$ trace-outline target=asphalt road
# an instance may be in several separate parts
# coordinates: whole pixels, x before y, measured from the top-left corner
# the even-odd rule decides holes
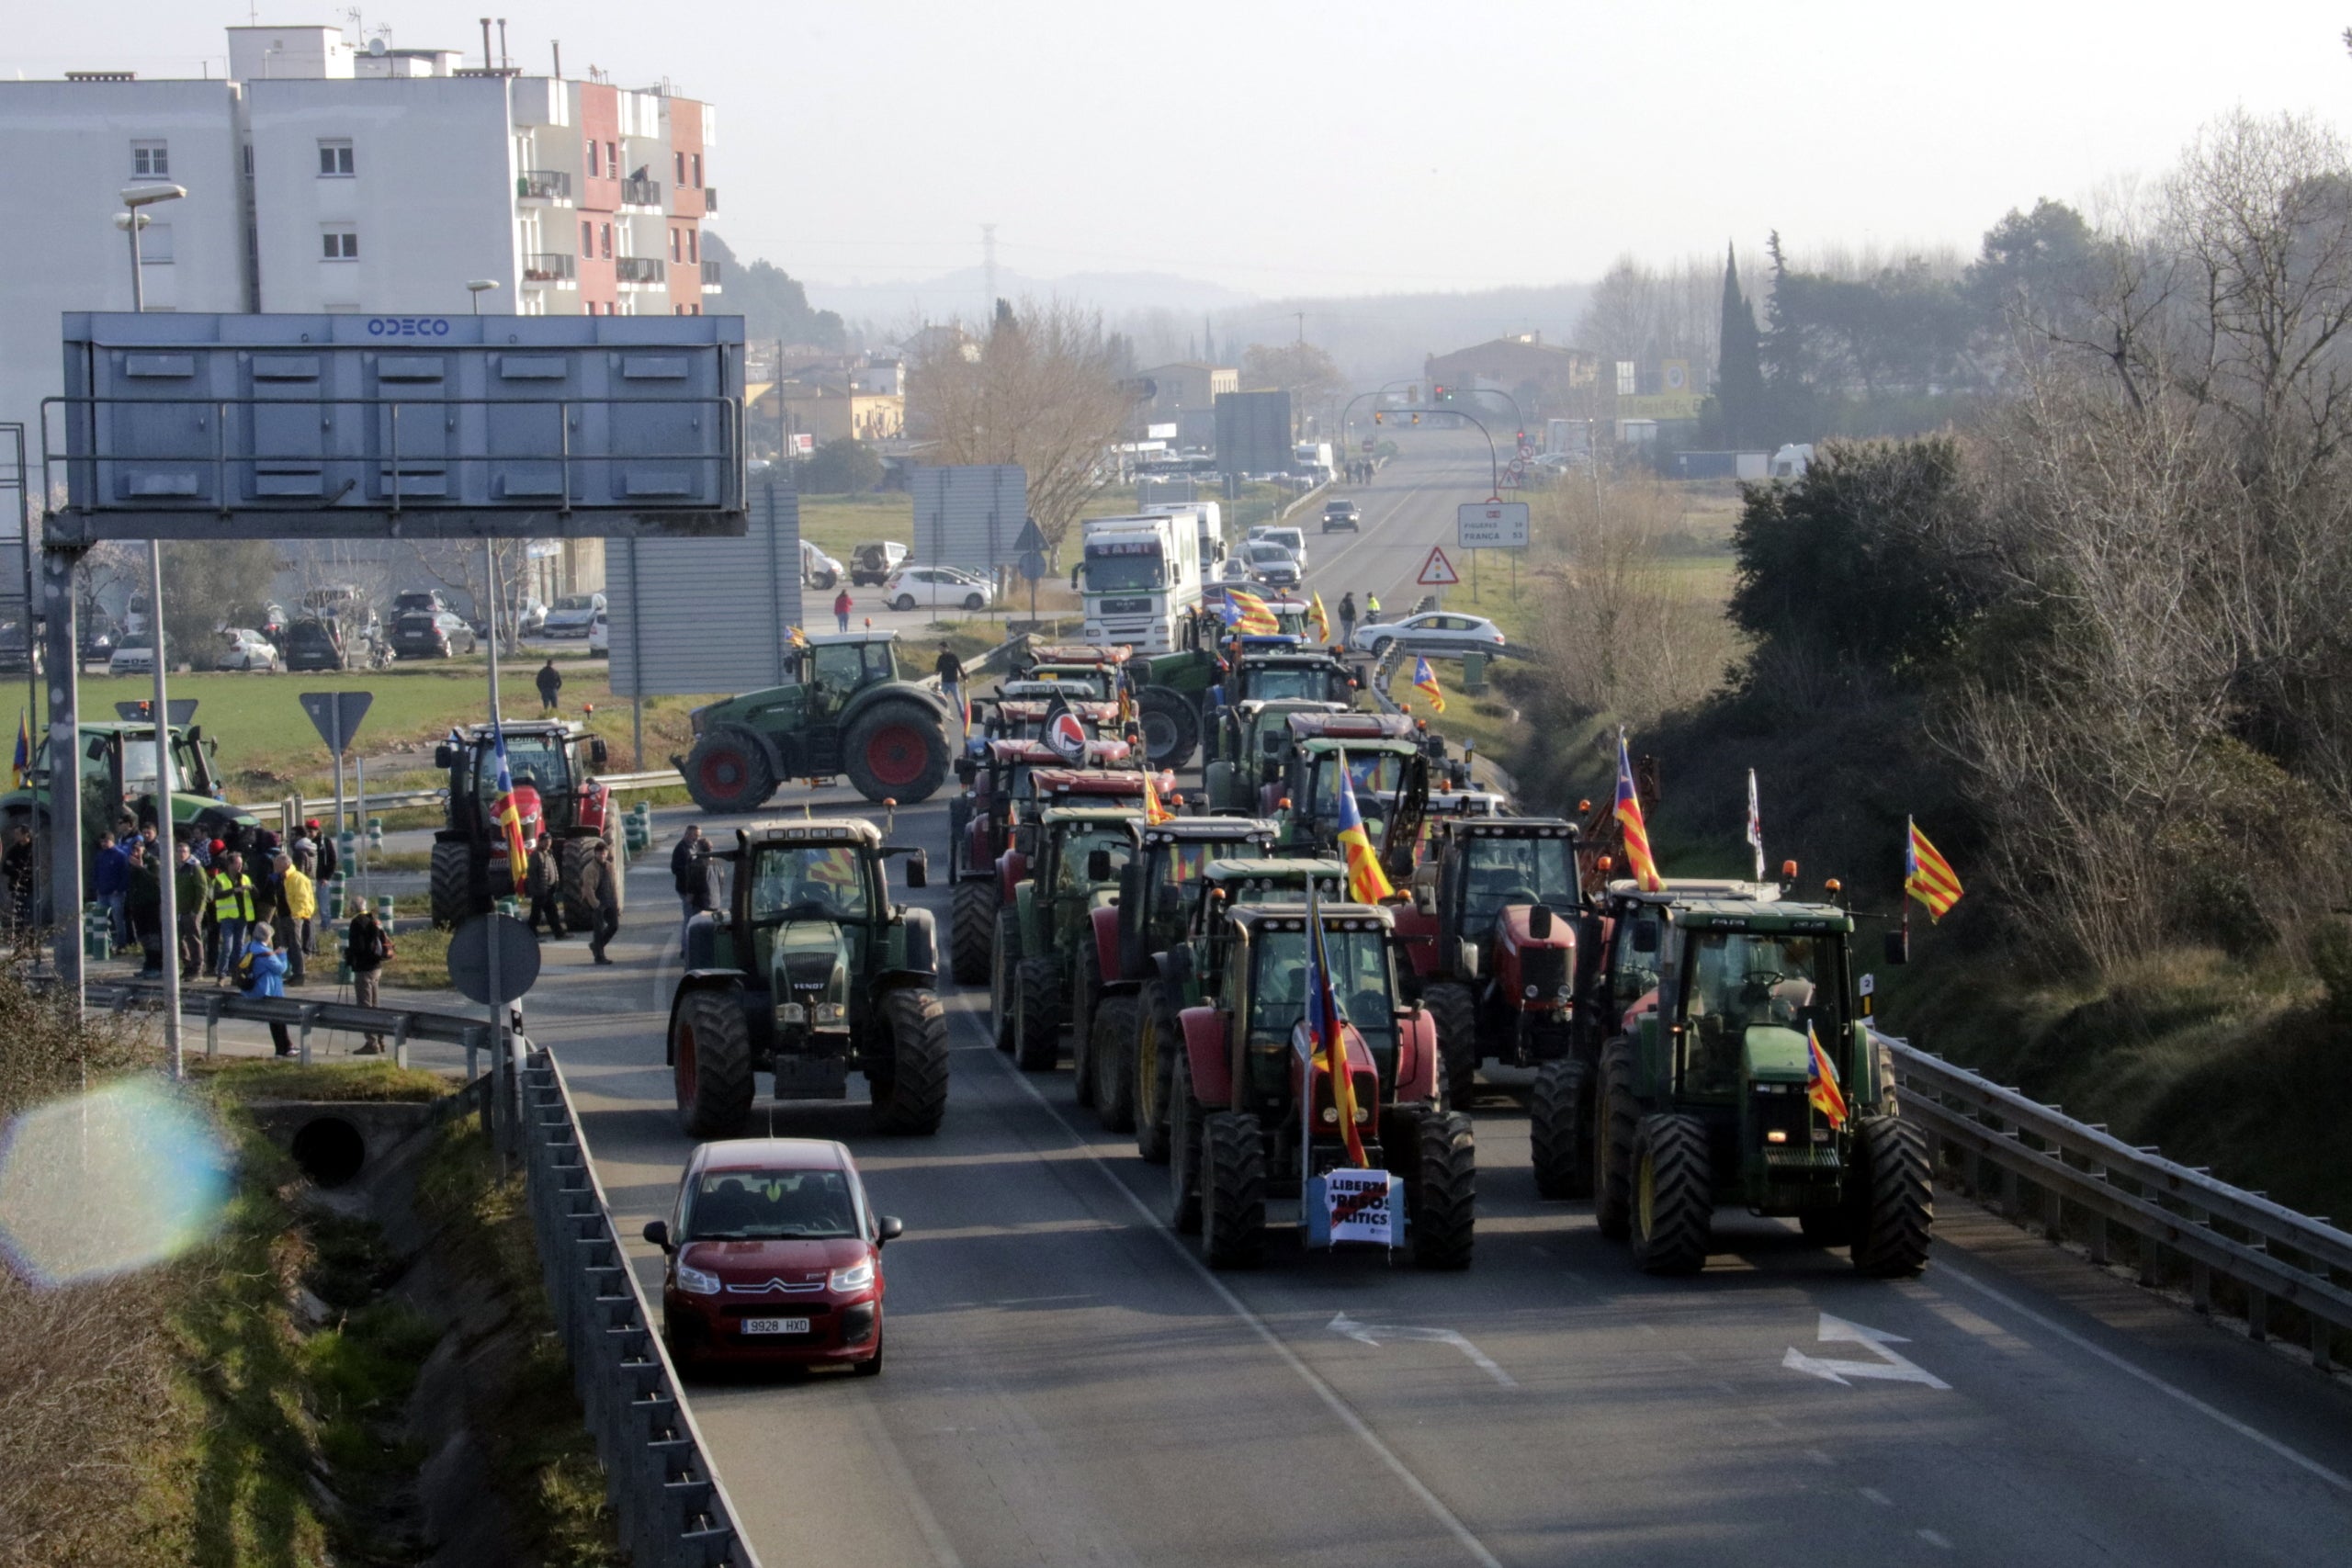
[[[1700,1279],[1650,1280],[1595,1231],[1588,1204],[1539,1201],[1529,1171],[1525,1111],[1506,1087],[1476,1106],[1481,1171],[1477,1260],[1466,1275],[1426,1275],[1367,1254],[1306,1255],[1280,1236],[1262,1272],[1211,1276],[1157,1218],[1164,1175],[1072,1104],[1068,1071],[1029,1077],[987,1043],[984,995],[950,990],[955,1082],[945,1127],[930,1140],[873,1136],[862,1104],[761,1106],[762,1130],[841,1138],[855,1149],[878,1206],[908,1225],[890,1253],[886,1375],[749,1378],[697,1385],[693,1404],[753,1542],[771,1564],[1320,1563],[1408,1568],[1453,1563],[2323,1563],[2352,1555],[2352,1402],[2312,1374],[1947,1196],[1933,1265],[1917,1281],[1869,1283],[1780,1222],[1720,1216],[1717,1255]],[[663,853],[690,813],[673,810],[633,873],[619,969],[591,970],[580,943],[556,945],[530,1005],[533,1037],[558,1050],[580,1095],[594,1155],[628,1232],[665,1211],[689,1144],[676,1129],[661,1052],[678,931]],[[1366,534],[1316,553],[1311,578],[1327,595],[1372,586],[1401,611],[1412,570],[1486,479],[1451,446],[1402,459],[1365,491]],[[898,833],[944,865],[944,797],[899,814]],[[811,807],[870,815],[862,799],[828,790]],[[658,1289],[658,1255],[638,1249],[639,1278]],[[907,897],[944,915],[944,886]]]

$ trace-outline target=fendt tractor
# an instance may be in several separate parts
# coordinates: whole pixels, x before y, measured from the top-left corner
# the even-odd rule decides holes
[[[1183,1045],[1174,1056],[1170,1092],[1169,1222],[1180,1232],[1199,1231],[1205,1260],[1216,1269],[1254,1268],[1265,1258],[1269,1201],[1307,1198],[1306,1180],[1351,1165],[1337,1098],[1322,1056],[1306,1050],[1309,909],[1303,905],[1225,908],[1211,929],[1203,1003],[1182,1013]],[[1440,1104],[1434,1026],[1423,1010],[1405,1005],[1396,988],[1391,921],[1385,908],[1339,903],[1317,908],[1343,1024],[1345,1055],[1358,1134],[1369,1166],[1401,1179],[1407,1244],[1421,1268],[1454,1269],[1469,1265],[1475,1238],[1476,1150],[1471,1121]]]
[[[581,882],[599,843],[611,841],[617,827],[611,790],[593,776],[607,761],[606,743],[575,722],[525,719],[502,726],[526,843],[535,848],[542,829],[549,835],[564,919],[578,930],[594,926],[596,902],[582,893]],[[518,893],[510,866],[505,831],[492,816],[498,795],[496,740],[491,726],[474,726],[437,746],[434,764],[449,776],[444,824],[435,833],[430,859],[430,914],[435,926],[454,926],[473,915],[488,913],[497,898]]]
[[[1144,809],[1139,797],[1132,804],[1054,805],[1016,829],[1015,851],[1027,863],[999,916],[990,1000],[1001,1049],[1011,1050],[1024,1071],[1048,1071],[1056,1066],[1074,978],[1082,962],[1091,964],[1091,910],[1116,897],[1119,874],[1136,849],[1133,827],[1143,820]]]
[[[1674,883],[1653,894],[1612,882],[1601,905],[1610,927],[1606,968],[1595,976],[1603,1016],[1616,1014],[1586,1107],[1582,1063],[1573,1057],[1546,1065],[1531,1112],[1537,1167],[1575,1157],[1589,1142],[1598,1224],[1604,1235],[1629,1239],[1639,1266],[1655,1274],[1698,1271],[1710,1251],[1712,1213],[1719,1203],[1799,1220],[1804,1235],[1822,1246],[1848,1246],[1856,1270],[1871,1278],[1916,1275],[1927,1262],[1933,1222],[1930,1168],[1923,1134],[1901,1116],[1890,1065],[1858,1009],[1850,949],[1853,918],[1836,905],[1783,901],[1777,889],[1751,885]],[[1814,1071],[1812,1040],[1826,1057],[1827,1072]]]
[[[1192,759],[1202,741],[1213,696],[1232,673],[1230,657],[1246,657],[1251,653],[1294,653],[1302,650],[1305,639],[1296,634],[1233,637],[1216,610],[1204,610],[1180,621],[1175,649],[1133,661],[1127,667],[1128,679],[1136,690],[1138,716],[1148,756],[1156,767],[1180,768]]]
[[[1277,817],[1283,848],[1299,852],[1329,852],[1337,845],[1342,764],[1370,840],[1378,849],[1393,884],[1408,876],[1419,840],[1430,783],[1427,736],[1403,715],[1345,714],[1294,714],[1286,720],[1291,740],[1280,781],[1261,788],[1261,797]]]
[[[1556,818],[1460,816],[1433,821],[1411,882],[1412,904],[1396,919],[1420,998],[1437,1022],[1449,1105],[1465,1110],[1472,1100],[1478,1065],[1489,1057],[1516,1067],[1533,1066],[1569,1055],[1578,924],[1583,916],[1574,824]]]
[[[1078,962],[1071,1020],[1074,1092],[1080,1105],[1093,1105],[1105,1130],[1125,1133],[1133,1127],[1136,1027],[1141,985],[1156,974],[1155,955],[1183,942],[1193,901],[1210,865],[1222,859],[1265,856],[1273,840],[1273,825],[1269,821],[1232,817],[1194,817],[1136,825],[1136,849],[1122,872],[1117,898],[1091,910],[1090,956]]]
[[[826,780],[842,774],[867,800],[910,805],[928,798],[946,781],[952,756],[947,705],[936,688],[909,678],[899,668],[895,632],[815,634],[789,650],[786,683],[699,707],[690,715],[695,739],[684,757],[672,757],[697,807],[708,813],[741,813],[757,808],[787,779]]]
[[[1149,1163],[1165,1163],[1169,1156],[1170,1117],[1169,1100],[1172,1064],[1182,1039],[1181,1013],[1203,1001],[1210,943],[1226,908],[1246,905],[1300,903],[1306,899],[1311,881],[1317,897],[1335,903],[1345,897],[1346,866],[1338,861],[1287,858],[1227,857],[1208,861],[1198,886],[1182,905],[1183,924],[1175,940],[1147,953],[1148,968],[1136,993],[1132,1070],[1133,1112],[1138,1154]]]
[[[950,948],[954,977],[960,986],[986,984],[1001,893],[997,882],[1001,860],[1011,846],[1012,829],[1020,801],[1030,796],[1030,776],[1038,770],[1070,772],[1069,762],[1041,740],[980,741],[955,764],[963,790],[950,801],[948,862],[952,891]],[[1109,768],[1125,762],[1131,749],[1123,741],[1089,741],[1087,761]],[[1141,796],[1141,781],[1137,775],[1117,792]]]
[[[737,830],[735,848],[716,852],[731,873],[726,909],[696,914],[688,924],[686,970],[673,997],[666,1044],[680,1125],[699,1140],[738,1135],[748,1123],[760,1071],[771,1073],[777,1100],[843,1100],[851,1068],[865,1076],[874,1126],[888,1133],[932,1134],[943,1118],[949,1088],[946,1022],[937,997],[934,926],[930,912],[889,902],[887,859],[907,854],[906,886],[916,890],[926,886],[926,863],[921,850],[885,846],[883,831],[864,819],[818,819],[760,824]]]
[[[1341,704],[1318,700],[1289,698],[1256,700],[1210,708],[1204,739],[1204,792],[1210,809],[1254,814],[1270,807],[1269,786],[1279,786],[1295,740],[1288,723],[1293,715],[1338,714],[1351,711]]]

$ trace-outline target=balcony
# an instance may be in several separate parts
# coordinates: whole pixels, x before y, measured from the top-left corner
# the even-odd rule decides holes
[[[623,285],[660,286],[664,284],[666,276],[665,264],[661,258],[623,256],[615,259],[616,281]]]
[[[645,207],[658,209],[662,203],[662,188],[659,181],[649,178],[628,178],[621,181],[619,200],[622,207]]]
[[[706,213],[714,213],[719,210],[716,186],[704,186],[701,192]]]
[[[577,280],[576,257],[571,254],[532,253],[523,256],[523,279],[526,284],[568,284]]]
[[[573,198],[570,174],[562,171],[526,170],[519,173],[516,179],[516,196],[518,200],[570,204]]]
[[[721,290],[721,263],[714,259],[705,259],[700,262],[701,288],[704,292],[717,292]]]

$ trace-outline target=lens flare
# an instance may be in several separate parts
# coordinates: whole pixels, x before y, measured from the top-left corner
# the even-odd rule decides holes
[[[14,1119],[0,1136],[0,1254],[20,1276],[40,1285],[59,1286],[118,1275],[167,1260],[210,1236],[218,1224],[231,1188],[231,1157],[217,1131],[200,1112],[161,1080],[133,1078],[34,1109]]]

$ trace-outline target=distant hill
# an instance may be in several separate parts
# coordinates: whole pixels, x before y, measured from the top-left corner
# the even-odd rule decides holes
[[[1216,284],[1164,273],[1077,273],[1051,278],[1036,277],[1011,268],[999,267],[996,293],[1011,299],[1056,298],[1080,302],[1103,312],[1107,323],[1134,312],[1157,310],[1185,313],[1197,321],[1209,312],[1249,304],[1254,297]],[[876,283],[831,283],[810,279],[806,286],[810,303],[888,338],[911,324],[959,317],[968,321],[981,317],[987,302],[983,270],[976,265],[922,280]]]

